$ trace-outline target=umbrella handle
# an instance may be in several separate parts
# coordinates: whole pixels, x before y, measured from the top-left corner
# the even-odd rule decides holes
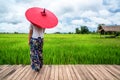
[[[46,16],[45,7],[42,13],[41,11],[42,16]]]

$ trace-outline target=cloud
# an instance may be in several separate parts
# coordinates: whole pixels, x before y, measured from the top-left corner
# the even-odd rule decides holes
[[[51,11],[58,17],[59,21],[58,26],[52,29],[47,29],[46,31],[47,33],[58,32],[73,32],[76,30],[74,29],[83,25],[88,26],[90,30],[94,30],[97,29],[98,24],[104,23],[105,24],[112,25],[116,24],[120,25],[120,20],[118,16],[120,16],[120,4],[119,6],[120,1],[118,0],[73,0],[75,1],[67,0],[51,0],[53,1],[47,0],[7,0],[9,1],[2,0],[0,4],[0,32],[23,32],[28,33],[29,29],[29,22],[26,20],[25,15],[25,11],[29,8],[35,6],[45,8]]]
[[[103,0],[103,3],[108,10],[113,13],[120,12],[120,4],[119,6],[120,1],[118,0]]]
[[[91,18],[92,22],[93,22],[97,24],[109,24],[107,25],[111,24],[111,21],[107,19],[101,18],[93,17]]]
[[[110,13],[111,12],[105,9],[103,9],[98,11],[99,16],[103,18],[112,16],[114,14]]]

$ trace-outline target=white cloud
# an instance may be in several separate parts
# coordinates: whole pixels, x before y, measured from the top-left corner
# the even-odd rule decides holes
[[[28,32],[28,28],[29,28],[28,24],[24,23],[19,23],[15,25],[10,23],[1,23],[0,28],[0,32],[8,32],[12,33],[17,32],[25,33]]]
[[[108,21],[109,20],[114,24],[119,24],[120,26],[120,20],[119,15],[120,17],[120,12],[115,13],[117,14],[113,14],[113,15],[108,17]]]
[[[82,20],[72,20],[71,23],[76,25],[80,25],[85,24],[84,20],[80,19]]]
[[[91,10],[87,11],[84,11],[81,15],[81,17],[89,17],[87,18],[91,17],[98,16],[98,13],[93,11],[89,11]]]
[[[107,25],[111,24],[111,21],[107,19],[94,17],[91,17],[92,22],[99,24],[109,24]]]
[[[112,15],[112,13],[111,13],[107,10],[103,9],[105,10],[100,10],[99,13],[100,16],[103,17],[108,17]]]
[[[89,27],[91,30],[97,28],[97,25],[101,23],[112,25],[112,24],[116,24],[120,25],[120,18],[117,16],[120,16],[120,8],[119,1],[117,0],[73,0],[75,1],[67,0],[31,0],[10,0],[8,1],[2,0],[0,4],[0,13],[0,32],[12,32],[16,31],[21,32],[25,32],[27,33],[29,29],[28,26],[29,26],[29,22],[26,20],[25,15],[25,11],[29,8],[35,6],[36,6],[40,7],[45,8],[51,11],[58,17],[59,21],[59,22],[56,28],[46,30],[47,33],[58,32],[74,32],[74,31],[76,27],[80,27],[80,25],[84,25]]]
[[[113,13],[120,12],[120,4],[119,6],[120,0],[103,0],[103,3],[108,10]]]

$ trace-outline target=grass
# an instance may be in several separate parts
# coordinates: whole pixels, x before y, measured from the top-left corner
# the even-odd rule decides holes
[[[44,49],[43,54],[44,60],[44,64],[120,64],[120,43],[120,37],[116,38],[100,38],[100,35],[96,34],[83,34],[85,35],[77,34],[45,34],[44,43]],[[28,39],[27,34],[0,34],[0,64],[30,64],[30,62],[29,47],[27,41]]]

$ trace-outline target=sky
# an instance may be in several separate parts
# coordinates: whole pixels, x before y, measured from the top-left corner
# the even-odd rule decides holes
[[[98,26],[98,24],[115,25],[120,25],[120,0],[0,0],[0,32],[8,32],[12,33],[15,32],[24,33],[28,33],[29,31],[29,27],[30,23],[27,20],[25,16],[25,13],[28,8],[34,7],[38,7],[45,8],[49,10],[55,14],[58,18],[58,25],[54,28],[50,29],[46,29],[46,33],[63,32],[61,33],[74,32],[76,28],[80,28],[80,26],[86,26],[88,27],[90,31],[96,31]]]

